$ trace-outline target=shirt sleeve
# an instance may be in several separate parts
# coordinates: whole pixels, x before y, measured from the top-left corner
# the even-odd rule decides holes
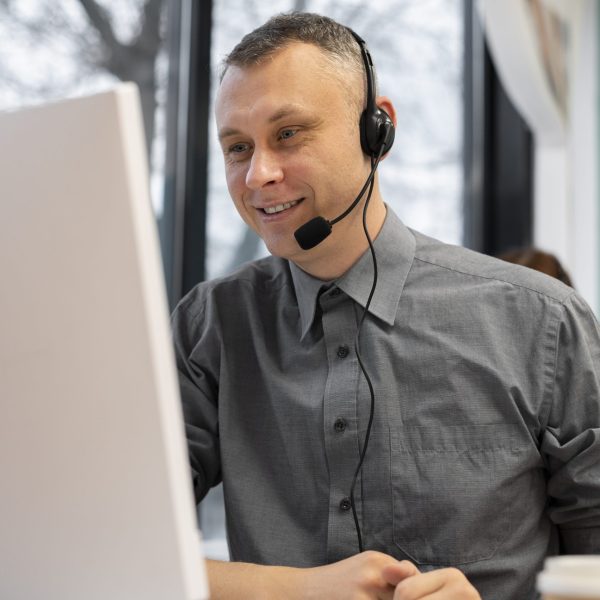
[[[548,508],[551,520],[559,527],[562,553],[573,554],[600,553],[600,327],[591,310],[577,293],[573,293],[565,302],[557,331],[555,354],[555,364],[550,411],[541,446],[549,471],[547,486]]]
[[[221,469],[218,424],[218,348],[203,305],[198,302],[194,303],[194,309],[198,311],[193,313],[185,300],[175,309],[171,320],[175,354],[188,448],[195,499],[198,504],[213,486],[221,482]]]

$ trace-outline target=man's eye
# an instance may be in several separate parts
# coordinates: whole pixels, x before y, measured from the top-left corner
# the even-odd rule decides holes
[[[234,154],[239,154],[243,153],[248,150],[248,144],[242,143],[238,143],[229,147],[228,152]]]
[[[289,139],[295,136],[298,131],[297,129],[285,129],[280,132],[280,139],[285,140]]]

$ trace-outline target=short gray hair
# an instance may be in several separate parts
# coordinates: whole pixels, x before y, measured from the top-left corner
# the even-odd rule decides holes
[[[311,44],[323,50],[325,58],[329,60],[335,71],[345,74],[349,71],[366,81],[364,73],[364,65],[359,45],[347,27],[328,17],[313,13],[299,12],[280,13],[270,18],[267,22],[246,35],[242,39],[224,59],[220,76],[222,80],[229,66],[246,67],[259,65],[264,60],[290,44],[296,42]],[[360,105],[365,102],[361,98]]]

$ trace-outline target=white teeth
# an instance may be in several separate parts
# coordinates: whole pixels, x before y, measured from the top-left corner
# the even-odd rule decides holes
[[[293,201],[291,202],[282,204],[274,206],[275,207],[265,207],[264,210],[267,214],[272,214],[277,213],[290,208],[298,203],[298,201]]]

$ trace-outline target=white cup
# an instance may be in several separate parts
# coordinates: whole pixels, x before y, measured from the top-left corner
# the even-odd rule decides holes
[[[537,575],[537,589],[542,595],[543,600],[600,600],[600,556],[584,555],[572,555],[547,558],[542,572]]]

